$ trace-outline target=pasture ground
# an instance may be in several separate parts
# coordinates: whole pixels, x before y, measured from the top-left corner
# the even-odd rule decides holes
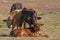
[[[60,40],[60,0],[0,0],[0,40]],[[44,26],[41,27],[41,31],[39,31],[43,34],[45,34],[49,35],[49,38],[41,37],[11,37],[10,38],[9,33],[11,29],[8,29],[6,23],[1,20],[7,19],[7,18],[9,15],[10,8],[13,3],[14,3],[17,2],[24,4],[22,5],[29,8],[31,8],[35,9],[39,17],[40,16],[43,18],[40,20],[38,20],[38,23],[44,23]]]

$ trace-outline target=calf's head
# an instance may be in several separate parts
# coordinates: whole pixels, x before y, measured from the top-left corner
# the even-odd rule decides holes
[[[34,23],[32,27],[34,27],[35,32],[36,32],[40,31],[40,27],[44,25],[44,24],[35,23],[35,25]]]

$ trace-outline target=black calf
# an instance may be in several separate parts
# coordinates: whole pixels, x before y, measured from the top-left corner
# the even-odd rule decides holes
[[[20,26],[21,28],[23,21],[24,23],[24,28],[26,25],[27,22],[31,28],[31,24],[32,25],[37,22],[37,13],[34,11],[36,10],[24,8],[22,11],[20,18]]]
[[[11,8],[10,11],[10,13],[15,10],[18,9],[22,9],[22,4],[20,3],[14,3]]]

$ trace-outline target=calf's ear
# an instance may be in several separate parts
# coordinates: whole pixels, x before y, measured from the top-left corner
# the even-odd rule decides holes
[[[42,26],[45,24],[40,24]]]
[[[3,20],[3,22],[7,22],[7,20]]]
[[[41,18],[42,17],[38,17],[36,18],[40,20]]]
[[[42,24],[38,23],[39,26],[43,26],[45,24]]]

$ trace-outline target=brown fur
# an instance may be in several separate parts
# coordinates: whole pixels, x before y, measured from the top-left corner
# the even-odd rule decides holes
[[[9,17],[10,17],[10,20],[13,20],[14,16],[20,12],[21,11],[23,10],[21,10],[15,9],[17,10],[12,11]]]
[[[28,29],[16,29],[10,32],[10,35],[16,37],[22,36],[29,37],[27,36],[32,37],[41,37],[39,36],[44,37],[50,37],[47,35],[43,35],[40,33],[38,32],[40,31],[35,32],[31,32],[31,30],[27,28]]]
[[[13,36],[17,36],[15,37],[20,36],[40,36],[35,34],[38,32],[34,33],[32,32],[28,29],[17,29],[13,31],[11,31],[10,35]]]
[[[13,10],[7,20],[7,24],[9,29],[12,24],[12,31],[15,27],[16,25],[18,29],[18,26],[20,26],[20,14],[21,10],[14,10],[14,12]]]
[[[35,24],[31,27],[21,29],[17,29],[10,32],[10,35],[13,36],[35,36],[33,37],[38,36],[41,34],[38,33],[39,29],[40,29],[38,25],[40,24]]]

